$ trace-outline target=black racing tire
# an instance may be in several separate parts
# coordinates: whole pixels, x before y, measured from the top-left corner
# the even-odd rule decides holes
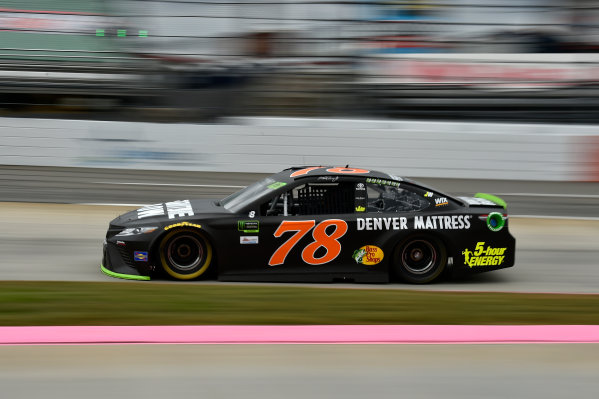
[[[398,245],[394,255],[394,262],[393,267],[395,275],[400,279],[405,282],[413,284],[426,284],[432,282],[441,276],[447,264],[447,255],[445,247],[439,240],[431,237],[421,236],[415,236],[405,240]]]
[[[212,248],[209,242],[201,233],[194,229],[176,229],[165,235],[160,242],[159,249],[159,253],[162,267],[164,271],[174,278],[180,280],[190,280],[205,276],[210,268],[213,256]]]

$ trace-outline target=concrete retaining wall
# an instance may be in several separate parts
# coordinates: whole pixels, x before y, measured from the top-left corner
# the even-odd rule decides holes
[[[4,118],[0,120],[0,164],[73,167],[96,167],[122,169],[179,170],[270,173],[290,166],[303,165],[348,165],[381,170],[400,175],[414,177],[479,178],[515,180],[582,181],[599,181],[599,126],[402,121],[285,118],[232,118],[220,124],[170,124],[44,119]]]

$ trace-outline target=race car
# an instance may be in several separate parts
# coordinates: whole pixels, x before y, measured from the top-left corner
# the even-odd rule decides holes
[[[515,240],[508,230],[506,203],[498,197],[480,193],[470,197],[454,197],[409,179],[371,170],[346,167],[303,166],[289,168],[255,183],[221,200],[179,200],[146,206],[122,215],[110,222],[103,248],[102,272],[113,277],[142,280],[164,276],[179,280],[185,280],[214,277],[223,281],[295,282],[334,282],[338,281],[380,283],[399,280],[409,283],[428,283],[439,279],[448,268],[480,272],[512,267],[515,260]]]

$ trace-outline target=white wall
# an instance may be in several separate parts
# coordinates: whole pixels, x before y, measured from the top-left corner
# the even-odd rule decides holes
[[[233,118],[222,124],[178,124],[2,118],[0,122],[0,164],[75,167],[95,167],[125,169],[218,171],[229,172],[274,172],[290,166],[305,165],[349,165],[380,170],[408,177],[481,178],[514,180],[599,180],[599,126],[401,121],[281,118]]]

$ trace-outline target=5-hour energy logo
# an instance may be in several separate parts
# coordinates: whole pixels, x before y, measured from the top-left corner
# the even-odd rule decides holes
[[[477,266],[495,266],[503,264],[505,257],[505,252],[508,248],[494,248],[490,246],[485,247],[485,242],[477,242],[474,252],[467,249],[461,252],[464,256],[464,264],[471,268]]]

